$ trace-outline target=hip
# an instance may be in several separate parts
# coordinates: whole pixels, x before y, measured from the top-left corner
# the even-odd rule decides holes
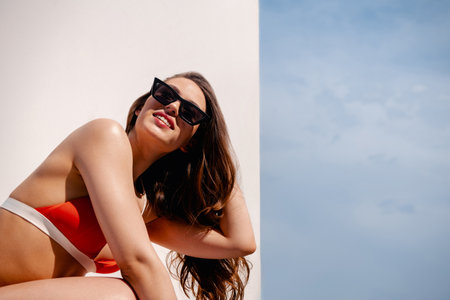
[[[50,237],[28,222],[20,217],[0,207],[0,286],[5,285],[32,280],[72,276],[79,276],[84,275],[86,271],[67,251],[54,241]]]

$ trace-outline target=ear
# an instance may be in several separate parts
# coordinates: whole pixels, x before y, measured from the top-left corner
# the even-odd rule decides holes
[[[136,109],[134,113],[137,117],[140,113],[141,109]]]

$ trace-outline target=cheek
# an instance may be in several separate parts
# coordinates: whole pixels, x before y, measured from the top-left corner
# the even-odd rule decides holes
[[[182,134],[182,137],[185,139],[189,139],[194,135],[195,131],[191,126],[187,126],[181,130]]]
[[[183,140],[183,144],[185,144],[189,143],[189,142],[194,135],[198,129],[198,125],[192,127],[192,126],[185,124],[187,125],[182,127],[184,128],[181,128],[181,136]]]
[[[143,109],[153,109],[157,107],[159,103],[160,102],[158,102],[154,99],[151,97],[149,97],[146,101],[143,106]]]
[[[150,109],[154,110],[156,109],[160,109],[164,106],[151,96],[147,98],[147,99],[144,103],[141,109],[142,110],[144,111]]]

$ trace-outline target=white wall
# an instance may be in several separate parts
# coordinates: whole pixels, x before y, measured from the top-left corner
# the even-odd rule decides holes
[[[233,144],[240,162],[241,180],[259,243],[259,61],[258,0],[134,1],[115,1],[1,0],[0,5],[0,141],[0,196],[3,200],[48,154],[67,134],[85,122],[98,117],[112,118],[124,123],[129,106],[133,100],[149,89],[154,76],[162,78],[178,72],[193,70],[202,72],[214,87],[227,120]],[[245,299],[260,299],[260,258],[259,251],[250,257],[254,265]]]

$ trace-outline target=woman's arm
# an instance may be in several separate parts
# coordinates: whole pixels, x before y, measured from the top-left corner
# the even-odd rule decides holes
[[[179,221],[174,221],[161,217],[147,224],[148,233],[152,241],[172,250],[191,256],[205,258],[218,259],[245,256],[253,253],[256,249],[256,243],[249,215],[242,192],[236,185],[223,211],[223,216],[220,223],[221,232],[213,230],[206,231],[196,226],[191,226]]]
[[[168,273],[152,246],[139,210],[133,184],[133,160],[131,147],[127,136],[120,125],[114,121],[102,119],[90,122],[73,133],[69,140],[71,146],[74,150],[74,162],[80,173],[87,188],[95,213],[112,253],[120,268],[123,276],[133,288],[140,299],[175,299],[175,294]]]

